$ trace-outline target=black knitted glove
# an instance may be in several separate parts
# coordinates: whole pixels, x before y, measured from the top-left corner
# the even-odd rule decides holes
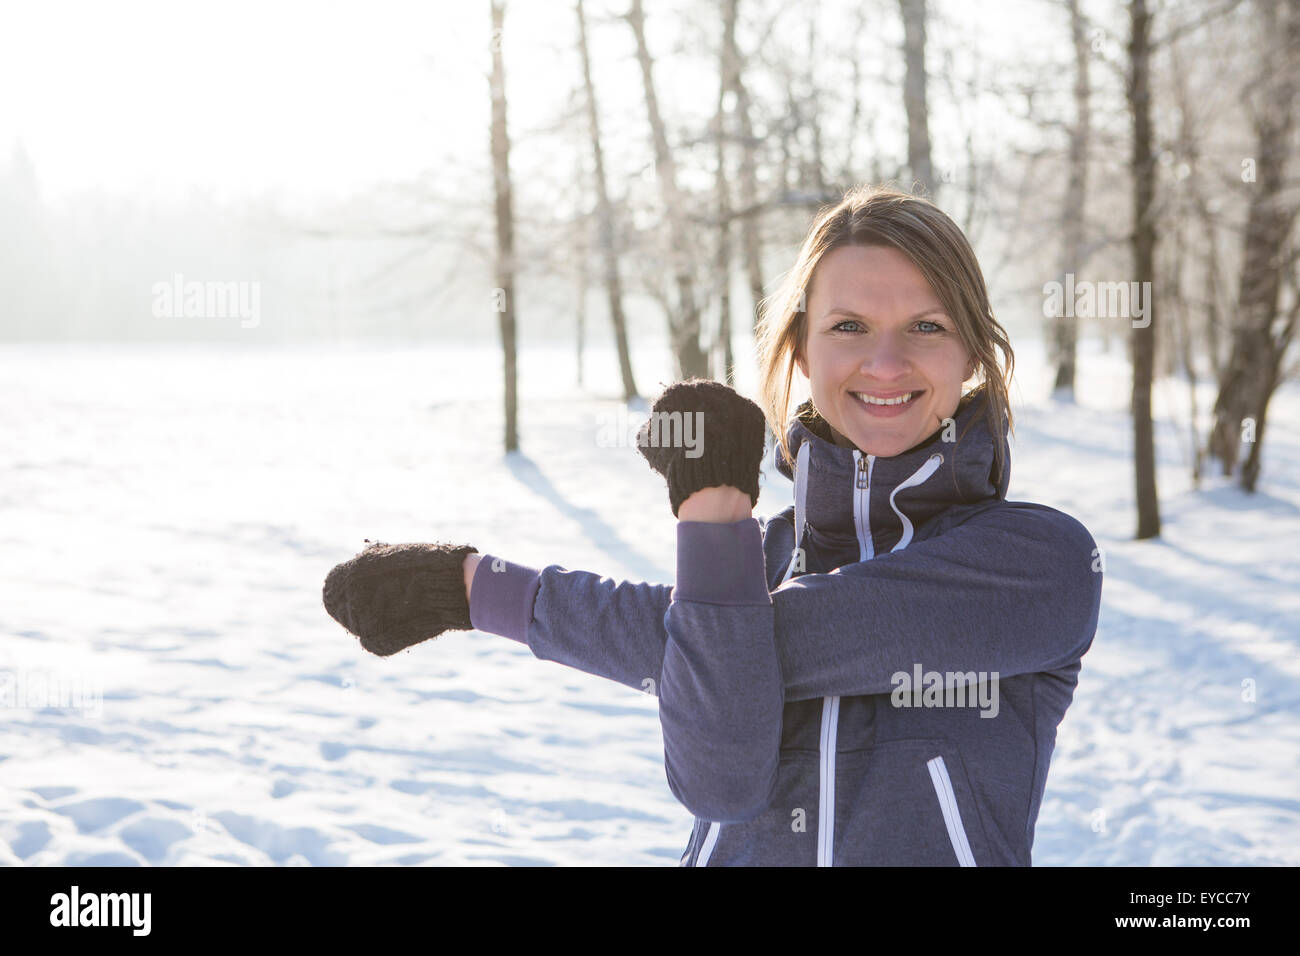
[[[638,451],[647,459],[651,468],[666,478],[674,517],[685,499],[702,488],[729,485],[748,493],[755,506],[759,496],[759,479],[766,438],[765,418],[761,408],[726,385],[710,380],[695,378],[670,385],[653,404],[650,417],[637,432]],[[684,439],[689,434],[691,447],[686,447]],[[672,412],[681,412],[680,416],[669,417]]]
[[[465,556],[478,550],[468,545],[410,543],[393,545],[375,541],[354,557],[333,567],[323,586],[323,602],[328,614],[358,638],[367,651],[384,657],[449,630],[472,630],[464,582],[463,563]]]

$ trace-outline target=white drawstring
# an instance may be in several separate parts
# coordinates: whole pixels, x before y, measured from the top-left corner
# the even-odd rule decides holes
[[[788,581],[793,575],[796,554],[802,543],[806,522],[807,473],[809,464],[810,444],[806,441],[801,444],[796,457],[795,470],[795,534],[792,555],[782,582]],[[890,507],[899,518],[903,529],[901,537],[891,551],[899,551],[909,545],[915,531],[913,524],[896,504],[895,497],[900,491],[924,483],[943,463],[943,454],[937,453],[930,456],[924,464],[911,476],[894,488],[889,497]]]
[[[927,480],[942,463],[944,457],[939,453],[930,456],[927,460],[914,474],[894,488],[889,498],[890,506],[900,519],[903,527],[903,532],[897,544],[892,548],[890,552],[902,550],[909,544],[913,536],[913,526],[911,521],[904,515],[895,502],[895,497],[901,490],[918,485]]]
[[[795,467],[795,536],[791,558],[782,582],[789,580],[794,572],[795,558],[803,538],[806,516],[807,474],[811,448],[808,441],[801,442],[796,458]]]

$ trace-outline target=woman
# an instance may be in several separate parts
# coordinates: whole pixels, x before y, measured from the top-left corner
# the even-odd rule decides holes
[[[762,409],[716,382],[690,381],[666,389],[638,438],[639,450],[667,481],[678,528],[676,587],[626,582],[553,565],[537,570],[459,545],[376,545],[334,569],[326,583],[325,606],[373,651],[384,655],[447,630],[475,628],[524,642],[535,655],[658,694],[669,788],[697,818],[682,865],[1030,865],[1034,830],[1056,734],[1096,628],[1102,580],[1094,540],[1078,520],[1044,505],[1005,500],[1009,471],[1007,386],[1014,360],[1005,332],[992,315],[979,265],[959,228],[931,202],[892,190],[856,188],[817,218],[782,291],[766,303],[759,338]],[[777,469],[795,481],[795,504],[761,525],[754,516],[766,421],[786,422],[795,368],[807,379],[811,395],[778,434]],[[700,413],[703,453],[671,439],[680,414]]]

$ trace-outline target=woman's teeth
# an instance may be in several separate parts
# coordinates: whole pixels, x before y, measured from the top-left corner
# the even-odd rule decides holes
[[[918,392],[910,392],[903,395],[888,399],[875,398],[862,393],[851,393],[866,404],[877,405],[897,405],[909,402]]]

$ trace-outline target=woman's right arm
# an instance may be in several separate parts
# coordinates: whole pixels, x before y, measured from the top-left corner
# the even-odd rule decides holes
[[[891,692],[895,673],[911,673],[917,663],[926,671],[999,673],[1000,678],[1061,668],[1078,659],[1089,649],[1097,626],[1102,581],[1095,542],[1083,526],[1068,515],[1035,503],[1017,502],[981,513],[950,531],[900,551],[821,574],[798,575],[772,592],[775,634],[787,702],[831,695],[855,696]],[[629,582],[553,565],[537,570],[485,555],[475,574],[470,609],[473,627],[523,642],[539,659],[552,660],[653,694],[658,689],[667,638],[664,617],[671,603],[672,586]]]
[[[672,586],[616,580],[607,576],[550,565],[539,570],[484,553],[479,558],[468,586],[471,622],[476,629],[507,637],[527,646],[539,659],[553,661],[657,696],[667,639],[664,618],[671,603]]]

